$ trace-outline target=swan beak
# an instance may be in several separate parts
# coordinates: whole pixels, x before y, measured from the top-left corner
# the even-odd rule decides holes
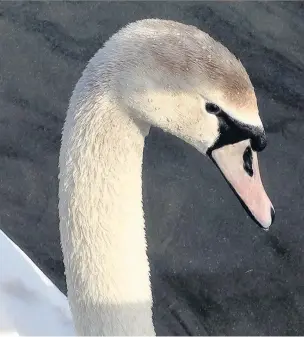
[[[264,230],[268,230],[274,219],[275,212],[272,204],[266,193],[260,176],[257,153],[251,149],[249,141],[247,140],[238,143],[226,145],[212,151],[211,156],[213,160],[219,168],[227,181],[239,198],[244,207],[250,215]]]

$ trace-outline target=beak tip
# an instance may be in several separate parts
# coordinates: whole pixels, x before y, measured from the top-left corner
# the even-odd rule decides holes
[[[261,228],[262,229],[267,232],[267,230],[268,232],[271,225],[272,225],[275,219],[275,211],[272,205],[270,209],[271,219],[270,223],[267,227],[267,225],[265,226],[259,223],[259,225]]]

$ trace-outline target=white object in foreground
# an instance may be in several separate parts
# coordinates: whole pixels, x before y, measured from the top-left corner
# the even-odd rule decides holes
[[[0,230],[0,336],[6,336],[61,335],[74,335],[74,329],[67,299],[42,271],[38,268],[28,256]]]

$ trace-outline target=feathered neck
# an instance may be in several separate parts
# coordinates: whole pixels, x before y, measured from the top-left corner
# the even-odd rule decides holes
[[[106,100],[97,103],[84,96],[75,104],[71,103],[64,129],[60,159],[60,225],[61,239],[65,266],[69,300],[77,331],[80,335],[154,335],[152,316],[152,301],[149,266],[146,250],[144,219],[142,204],[142,167],[144,139],[148,129],[135,123],[128,115]]]

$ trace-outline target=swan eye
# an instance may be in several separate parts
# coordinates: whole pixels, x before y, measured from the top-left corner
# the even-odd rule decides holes
[[[221,111],[220,107],[212,103],[206,103],[206,106],[205,107],[207,112],[213,114],[217,114]]]

